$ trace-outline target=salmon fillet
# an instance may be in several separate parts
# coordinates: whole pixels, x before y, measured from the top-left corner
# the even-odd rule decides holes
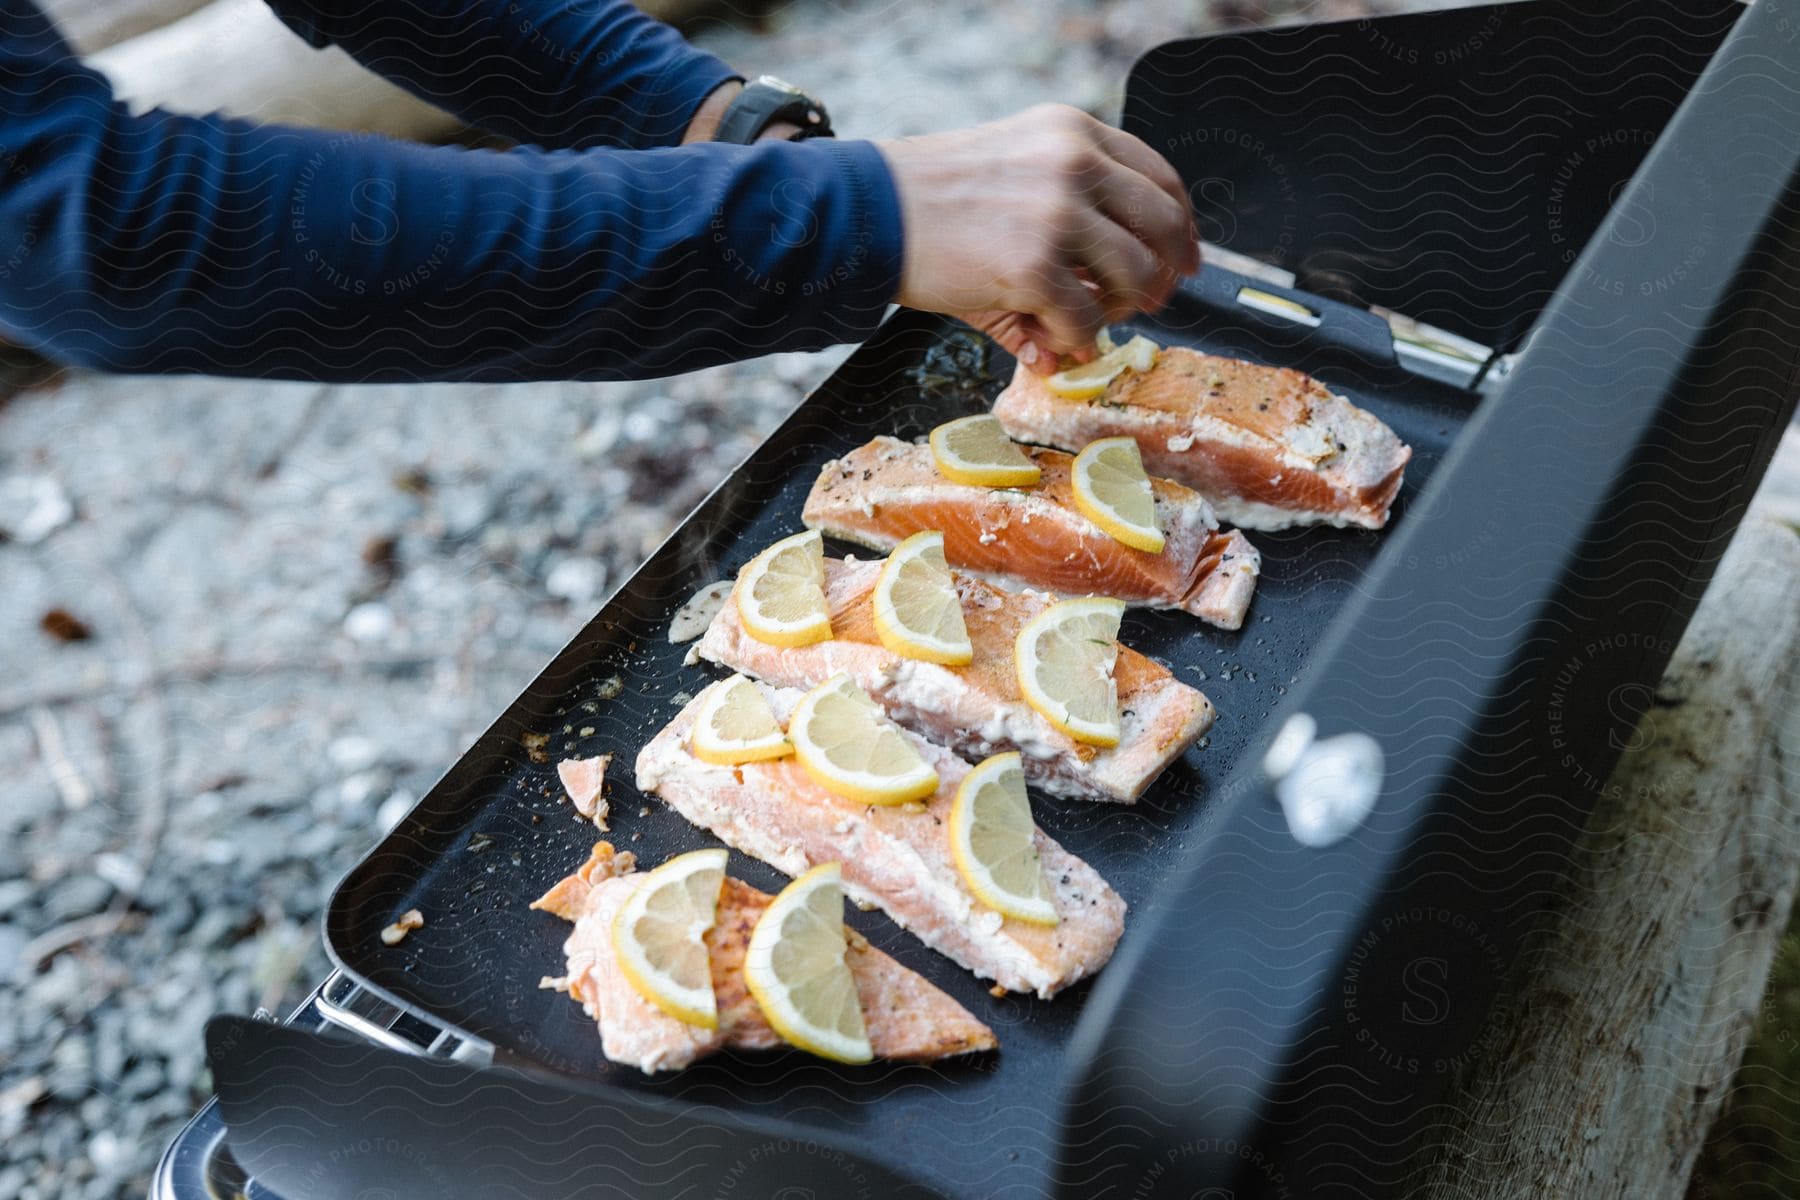
[[[597,1021],[606,1058],[648,1072],[677,1069],[719,1049],[762,1050],[782,1045],[744,984],[742,966],[751,931],[773,897],[729,876],[723,885],[715,926],[706,936],[719,1022],[716,1031],[691,1026],[663,1012],[632,988],[614,959],[610,930],[617,911],[644,877],[634,872],[635,858],[603,841],[596,844],[586,864],[554,886],[530,907],[549,911],[575,924],[564,946],[568,973],[545,983],[575,998]],[[859,933],[847,928],[847,961],[856,982],[871,1047],[879,1059],[925,1061],[995,1049],[999,1043],[990,1029],[944,992],[869,944]]]
[[[636,763],[638,788],[655,793],[689,821],[715,834],[728,844],[795,877],[824,862],[842,862],[844,893],[857,903],[877,906],[932,948],[1006,989],[1048,997],[1102,968],[1122,932],[1126,904],[1094,870],[1038,829],[1035,841],[1061,922],[1056,927],[1040,927],[1005,918],[977,902],[953,864],[946,827],[956,789],[971,768],[948,750],[909,733],[905,735],[941,778],[937,793],[918,804],[887,807],[861,804],[836,796],[815,783],[793,758],[726,766],[709,765],[690,754],[687,743],[695,712],[711,687],[682,710],[641,752]],[[757,684],[784,723],[801,692]]]
[[[735,602],[722,607],[699,646],[701,656],[774,685],[807,689],[844,670],[899,724],[974,761],[1006,750],[1020,750],[1026,778],[1054,795],[1133,803],[1162,771],[1212,725],[1216,713],[1206,695],[1176,679],[1168,669],[1121,644],[1114,670],[1123,721],[1120,745],[1105,749],[1079,743],[1046,720],[1023,699],[1014,665],[1014,644],[1021,627],[1056,600],[1042,591],[1009,592],[970,575],[954,572],[975,659],[966,667],[950,667],[909,659],[883,646],[873,624],[871,600],[881,562],[826,559],[826,589],[833,639],[798,648],[780,648],[758,641],[744,630]]]
[[[1076,452],[1100,437],[1130,436],[1137,440],[1146,471],[1185,483],[1207,497],[1221,518],[1243,528],[1271,530],[1312,523],[1382,528],[1412,452],[1382,421],[1298,370],[1273,368],[1171,346],[1161,352],[1149,373],[1124,372],[1094,401],[1069,400],[1054,395],[1038,376],[1021,365],[994,405],[994,413],[1013,438]]]
[[[1128,547],[1104,532],[1075,507],[1071,482],[1072,456],[1053,450],[1026,448],[1043,475],[1039,484],[1031,489],[998,489],[952,482],[939,474],[929,447],[882,436],[824,466],[804,505],[803,523],[831,536],[884,551],[921,529],[942,531],[949,564],[1012,584],[1043,588],[1067,596],[1108,595],[1135,606],[1182,609],[1226,630],[1241,627],[1260,569],[1260,555],[1237,531],[1219,531],[1209,504],[1191,489],[1163,480],[1152,480],[1158,520],[1165,536],[1165,550],[1155,554]]]

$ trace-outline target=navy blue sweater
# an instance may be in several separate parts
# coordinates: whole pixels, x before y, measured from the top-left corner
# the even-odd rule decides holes
[[[862,339],[898,289],[902,249],[898,201],[883,159],[866,141],[677,146],[697,104],[733,72],[621,0],[270,0],[282,19],[316,45],[335,44],[415,93],[526,146],[505,152],[417,146],[369,136],[125,110],[99,74],[81,65],[32,0],[0,0],[0,332],[59,361],[115,372],[186,372],[338,381],[648,377],[766,353]]]

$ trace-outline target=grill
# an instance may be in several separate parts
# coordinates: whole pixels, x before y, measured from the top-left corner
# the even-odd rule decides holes
[[[553,761],[612,750],[613,840],[651,864],[709,840],[629,783],[634,753],[712,673],[665,639],[674,609],[788,531],[820,464],[880,432],[911,436],[988,404],[1013,364],[951,321],[904,311],[888,321],[705,501],[334,893],[323,931],[337,970],[285,1024],[221,1017],[207,1032],[218,1096],[164,1159],[159,1195],[451,1195],[465,1191],[650,1196],[1190,1196],[1212,1186],[1242,1197],[1391,1191],[1435,1097],[1482,1045],[1483,1018],[1582,820],[1730,537],[1794,404],[1800,38],[1778,4],[1536,2],[1173,42],[1141,59],[1130,79],[1123,123],[1176,163],[1215,254],[1163,313],[1134,325],[1160,341],[1305,370],[1388,422],[1416,451],[1389,531],[1257,534],[1265,571],[1244,630],[1225,635],[1179,615],[1132,612],[1121,637],[1212,697],[1221,721],[1134,809],[1038,800],[1039,822],[1110,881],[1133,907],[1124,943],[1100,978],[1051,1002],[988,997],[976,980],[872,913],[852,923],[996,1028],[1002,1052],[974,1063],[845,1069],[796,1056],[720,1056],[656,1080],[604,1062],[591,1020],[538,979],[561,971],[562,922],[524,906],[583,859],[594,833],[561,800]],[[1294,783],[1331,755],[1354,756],[1377,795],[1348,837],[1323,827]],[[413,906],[428,923],[392,948],[378,931]],[[775,891],[775,871],[734,855],[733,873]]]

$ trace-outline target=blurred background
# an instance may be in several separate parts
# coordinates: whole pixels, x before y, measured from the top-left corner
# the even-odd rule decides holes
[[[679,520],[846,352],[780,356],[664,381],[598,385],[345,387],[59,374],[11,350],[0,366],[0,935],[0,1199],[141,1196],[158,1154],[208,1092],[200,1033],[214,1012],[287,1011],[327,970],[316,922],[334,881],[393,823]],[[650,6],[747,73],[776,72],[825,97],[844,136],[891,136],[970,124],[1055,99],[1115,120],[1125,73],[1137,53],[1168,38],[1236,25],[1337,19],[1446,4],[1364,0],[799,0],[743,6],[671,0]],[[47,7],[134,106],[210,110],[440,141],[463,136],[451,119],[379,83],[340,54],[307,49],[254,0],[56,0]],[[1784,951],[1734,1108],[1714,1136],[1695,1194],[1748,1196],[1791,1158],[1800,954]]]

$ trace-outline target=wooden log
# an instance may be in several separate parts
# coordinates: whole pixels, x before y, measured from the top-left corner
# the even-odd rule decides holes
[[[1800,614],[1800,536],[1776,515],[1793,499],[1787,482],[1800,477],[1800,437],[1791,433],[1767,491],[1740,529],[1575,851],[1562,897],[1517,969],[1487,1053],[1442,1110],[1442,1122],[1408,1193],[1443,1200],[1560,1197],[1680,1200],[1709,1128],[1728,1096],[1800,878]]]

